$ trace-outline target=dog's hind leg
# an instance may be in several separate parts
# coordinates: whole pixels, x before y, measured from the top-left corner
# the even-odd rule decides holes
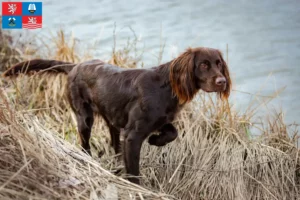
[[[120,145],[120,131],[112,125],[111,124],[108,119],[104,116],[102,116],[104,120],[105,121],[107,126],[108,126],[110,135],[111,137],[111,145],[114,149],[115,153],[117,154],[119,153],[121,148]]]
[[[81,142],[81,145],[84,151],[85,151],[90,155],[92,154],[91,153],[89,141],[91,135],[91,131],[94,121],[94,115],[92,106],[91,101],[91,95],[88,87],[85,83],[75,79],[73,81],[72,77],[68,77],[68,88],[67,93],[69,102],[70,102],[71,107],[75,114],[76,115],[78,130]]]
[[[84,151],[85,150],[90,156],[91,154],[89,140],[91,135],[91,131],[93,124],[94,120],[93,111],[89,103],[83,103],[80,107],[78,111],[78,112],[75,113],[76,115],[78,127],[78,131],[80,136],[81,141],[81,145]]]
[[[111,144],[114,149],[114,150],[117,155],[120,151],[120,131],[118,131],[115,127],[111,126],[109,126],[109,130],[111,137]]]

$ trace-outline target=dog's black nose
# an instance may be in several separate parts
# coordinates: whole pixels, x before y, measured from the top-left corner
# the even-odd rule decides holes
[[[217,77],[215,82],[217,86],[218,85],[222,85],[226,84],[226,79],[223,77]]]

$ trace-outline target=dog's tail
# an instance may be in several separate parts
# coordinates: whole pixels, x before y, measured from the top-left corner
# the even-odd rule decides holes
[[[54,73],[63,73],[68,74],[76,65],[76,64],[68,62],[53,60],[36,59],[32,60],[21,62],[15,65],[4,72],[3,76],[5,77],[12,76],[20,74],[28,74],[31,72],[36,72],[40,71]]]

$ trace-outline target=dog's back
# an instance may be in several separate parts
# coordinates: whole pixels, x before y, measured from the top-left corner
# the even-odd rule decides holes
[[[124,127],[127,121],[128,112],[139,95],[136,87],[133,86],[138,77],[147,71],[142,69],[125,69],[105,63],[100,60],[94,60],[92,61],[84,62],[77,65],[68,73],[68,97],[73,109],[75,112],[79,111],[82,105],[90,105],[93,112],[99,114],[109,123],[117,127]]]

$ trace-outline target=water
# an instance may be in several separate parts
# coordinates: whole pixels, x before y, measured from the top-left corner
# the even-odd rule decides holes
[[[257,115],[264,115],[265,110],[282,109],[285,114],[285,121],[289,123],[300,123],[300,88],[300,0],[290,1],[275,0],[263,1],[223,1],[219,0],[209,1],[192,0],[180,1],[175,0],[163,1],[155,0],[149,1],[127,0],[101,0],[78,1],[68,0],[61,1],[53,0],[43,0],[43,29],[31,31],[41,35],[46,35],[61,28],[67,32],[71,32],[84,43],[97,44],[94,50],[96,56],[102,59],[107,59],[112,50],[114,25],[116,22],[118,45],[125,44],[128,37],[134,37],[128,26],[130,26],[140,40],[140,49],[144,48],[143,61],[146,66],[158,65],[158,53],[163,42],[165,42],[165,47],[162,62],[168,61],[188,47],[206,46],[221,49],[225,54],[227,43],[229,48],[228,56],[230,69],[234,83],[234,90],[231,99],[237,109],[244,110],[255,97],[246,93],[259,93],[264,96],[270,96],[277,90],[285,87],[284,91],[267,106],[262,106]]]

